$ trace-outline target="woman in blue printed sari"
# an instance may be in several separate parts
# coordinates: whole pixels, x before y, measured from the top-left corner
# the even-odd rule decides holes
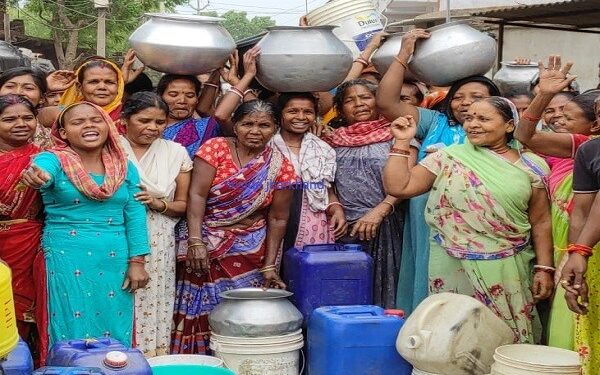
[[[414,29],[403,37],[401,49],[380,83],[377,98],[377,104],[380,111],[387,119],[395,119],[402,116],[412,116],[417,124],[416,138],[422,142],[418,157],[418,163],[427,155],[447,146],[464,143],[465,135],[462,125],[471,103],[486,98],[500,95],[499,90],[492,81],[482,76],[469,77],[453,83],[445,99],[431,110],[416,107],[401,100],[401,90],[408,62],[414,52],[417,39],[429,38],[429,33],[420,29]],[[397,306],[410,314],[428,295],[429,230],[424,216],[428,193],[410,199],[405,220],[401,266],[397,295]]]

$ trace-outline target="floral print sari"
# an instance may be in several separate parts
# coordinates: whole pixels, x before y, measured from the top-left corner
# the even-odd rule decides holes
[[[529,202],[534,188],[544,189],[547,166],[542,159],[526,152],[513,164],[485,148],[477,147],[467,143],[446,148],[424,159],[420,164],[437,176],[430,194],[425,214],[425,218],[431,229],[431,250],[429,266],[430,293],[452,292],[473,296],[486,305],[509,325],[515,334],[515,342],[538,342],[541,335],[541,327],[530,288],[534,253],[530,243],[530,225],[528,217]]]

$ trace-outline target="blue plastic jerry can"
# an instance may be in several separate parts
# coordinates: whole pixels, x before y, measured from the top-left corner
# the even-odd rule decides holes
[[[33,372],[33,375],[102,375],[106,374],[99,368],[80,367],[42,367]]]
[[[30,375],[33,371],[34,366],[33,361],[29,347],[23,340],[19,340],[17,345],[8,355],[4,360],[0,359],[0,374],[9,375]]]

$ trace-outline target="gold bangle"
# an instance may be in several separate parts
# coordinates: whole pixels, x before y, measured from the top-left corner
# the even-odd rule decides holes
[[[167,200],[164,198],[163,198],[159,200],[165,204],[163,205],[165,205],[163,210],[158,212],[161,214],[165,214],[168,210],[169,209]]]
[[[271,271],[276,271],[277,267],[274,265],[269,265],[271,266],[266,266],[260,269],[259,272],[262,273],[268,272]]]
[[[188,242],[192,240],[197,240],[203,242],[203,239],[200,237],[189,237],[188,240]]]
[[[385,200],[384,200],[381,202],[387,204],[392,208],[392,212],[390,214],[395,212],[395,206],[391,203]]]
[[[403,66],[405,70],[408,70],[408,66],[406,62],[402,61],[398,56],[394,56],[394,59]]]

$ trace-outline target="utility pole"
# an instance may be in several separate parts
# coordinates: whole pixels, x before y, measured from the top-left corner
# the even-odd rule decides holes
[[[97,10],[98,14],[97,33],[97,50],[96,54],[99,56],[104,57],[106,56],[106,16],[107,10],[109,6],[109,0],[94,0],[94,6]]]
[[[8,11],[8,7],[7,0],[0,0],[0,12],[2,16],[3,20],[3,24],[4,38],[5,41],[10,43],[11,41],[10,23],[10,19]]]

